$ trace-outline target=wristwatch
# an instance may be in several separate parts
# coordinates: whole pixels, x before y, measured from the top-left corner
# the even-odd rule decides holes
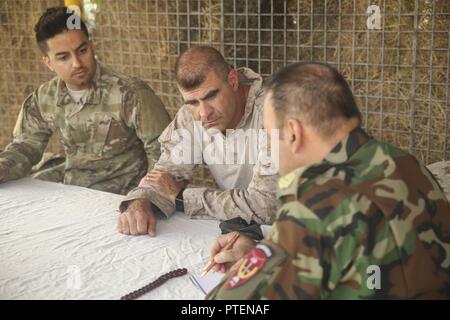
[[[175,199],[175,203],[176,211],[179,211],[184,212],[184,202],[183,193],[185,189],[186,188],[184,188],[180,190],[180,191],[177,195]]]

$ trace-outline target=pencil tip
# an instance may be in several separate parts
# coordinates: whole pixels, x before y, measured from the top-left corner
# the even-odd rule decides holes
[[[204,277],[206,275],[207,271],[206,270],[201,273],[201,277]]]

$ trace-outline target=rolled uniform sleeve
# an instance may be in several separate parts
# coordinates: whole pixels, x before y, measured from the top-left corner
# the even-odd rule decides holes
[[[298,220],[288,214],[280,218],[276,223],[274,232],[269,237],[266,241],[273,246],[279,248],[287,253],[286,261],[279,266],[273,267],[269,272],[273,272],[273,276],[268,284],[266,293],[260,286],[260,292],[255,292],[257,298],[280,299],[298,299],[302,300],[321,299],[325,299],[341,275],[337,272],[333,236],[321,226],[316,228],[311,226],[318,221],[312,217],[313,213],[305,207],[295,213],[302,214],[311,218]],[[300,220],[304,220],[303,224]]]
[[[52,132],[47,123],[43,118],[39,109],[37,91],[36,91],[23,102],[13,133],[13,140],[0,155],[0,166],[4,169],[5,173],[3,181],[18,179],[29,175],[33,166],[39,162],[47,145]]]
[[[174,162],[172,156],[172,152],[176,152],[180,154],[191,155],[194,148],[194,141],[184,141],[185,138],[193,137],[193,120],[191,114],[186,108],[182,108],[160,136],[158,140],[161,152],[158,160],[154,166],[155,169],[171,173],[174,178],[178,181],[192,181],[193,170],[197,167],[192,160],[181,163]],[[175,211],[173,203],[150,186],[151,187],[138,187],[130,191],[122,202],[119,208],[121,212],[125,211],[130,201],[138,199],[149,199],[155,206],[159,208],[166,217],[170,217]]]
[[[257,223],[264,224],[271,224],[275,217],[276,212],[279,207],[279,202],[276,198],[276,184],[279,176],[275,174],[265,174],[263,168],[265,165],[259,162],[254,166],[253,175],[248,188],[244,189],[232,189],[223,191],[209,188],[189,188],[184,191],[184,208],[187,215],[194,217],[210,216],[220,220],[227,220],[237,217],[241,217],[249,223],[253,220]]]

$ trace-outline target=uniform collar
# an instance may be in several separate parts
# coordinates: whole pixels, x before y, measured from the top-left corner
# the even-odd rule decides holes
[[[90,87],[88,90],[87,96],[85,104],[99,104],[101,100],[101,90],[99,84],[99,80],[101,79],[102,71],[102,67],[100,63],[96,62],[96,70]],[[63,107],[68,104],[73,103],[73,101],[69,93],[65,83],[62,79],[58,79],[57,86],[57,107]]]
[[[277,191],[277,198],[280,199],[286,196],[292,196],[297,197],[298,187],[302,184],[310,179],[315,177],[333,166],[345,163],[356,153],[359,148],[371,139],[363,129],[358,127],[352,131],[333,148],[321,162],[300,167],[293,171],[281,177],[278,182]]]
[[[333,164],[338,164],[346,162],[352,157],[361,146],[367,142],[370,138],[366,132],[362,128],[358,127],[353,130],[332,149],[327,155],[323,161]]]
[[[245,107],[244,113],[236,128],[237,129],[244,127],[253,112],[255,103],[258,98],[263,94],[263,89],[262,85],[263,81],[261,76],[252,70],[248,68],[243,67],[237,69],[238,74],[239,78],[239,83],[244,85],[248,85],[250,86]]]

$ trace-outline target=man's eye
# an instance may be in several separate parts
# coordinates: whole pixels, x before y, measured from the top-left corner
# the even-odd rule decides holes
[[[67,60],[69,58],[66,56],[62,56],[58,58],[58,60],[63,61]]]
[[[204,100],[212,100],[217,97],[218,93],[217,91],[215,92],[214,92],[207,96]]]
[[[87,48],[82,48],[81,50],[80,48],[80,53],[84,54],[85,53],[87,52]]]

